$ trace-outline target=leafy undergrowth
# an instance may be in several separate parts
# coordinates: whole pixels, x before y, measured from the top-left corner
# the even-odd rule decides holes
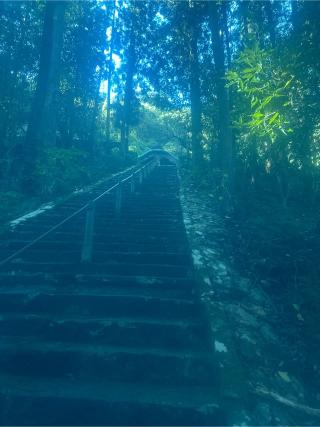
[[[41,198],[37,197],[33,197],[31,198],[26,196],[21,193],[12,191],[8,191],[6,192],[0,192],[0,232],[4,227],[7,222],[26,212],[37,208],[41,202]]]
[[[319,329],[320,319],[320,295],[319,288],[320,266],[319,260],[320,250],[320,232],[319,221],[316,210],[301,202],[296,201],[289,203],[286,208],[273,197],[261,195],[248,202],[245,210],[240,215],[236,212],[226,220],[232,245],[233,255],[238,268],[251,278],[253,282],[259,283],[276,304],[279,311],[283,311],[283,321],[279,325],[282,335],[297,346],[297,355],[292,355],[293,360],[297,363],[304,378],[316,392],[320,377],[319,366],[320,333]]]
[[[319,355],[319,334],[318,330],[320,301],[318,290],[319,265],[318,261],[320,236],[315,212],[304,205],[292,202],[286,209],[274,198],[263,194],[237,204],[237,209],[227,214],[222,209],[221,196],[208,185],[196,183],[187,175],[183,173],[181,199],[195,267],[200,277],[201,298],[205,303],[209,315],[216,358],[220,364],[223,396],[233,399],[231,405],[226,404],[233,424],[258,425],[305,425],[317,425],[320,414],[320,398],[318,386],[320,380]]]
[[[110,159],[102,158],[100,162],[93,163],[87,162],[87,158],[75,150],[51,150],[50,155],[39,164],[34,178],[30,177],[33,184],[33,191],[26,194],[21,191],[0,191],[0,232],[6,227],[8,222],[33,210],[38,209],[41,204],[50,202],[59,203],[69,197],[75,191],[88,187],[102,179],[105,179],[122,169],[135,163],[135,158],[130,158],[126,165],[120,159],[115,156],[108,158]]]

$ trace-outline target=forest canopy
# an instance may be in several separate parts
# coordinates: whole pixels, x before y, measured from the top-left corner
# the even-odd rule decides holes
[[[320,3],[315,1],[172,1],[101,0],[97,1],[0,1],[0,93],[0,171],[1,199],[14,201],[24,195],[46,197],[67,192],[133,162],[137,155],[149,148],[163,147],[181,156],[182,162],[199,180],[221,189],[226,199],[232,199],[234,194],[246,197],[250,192],[259,190],[274,192],[285,206],[290,197],[302,195],[311,203],[317,202],[319,188],[320,148],[319,84],[320,62]]]

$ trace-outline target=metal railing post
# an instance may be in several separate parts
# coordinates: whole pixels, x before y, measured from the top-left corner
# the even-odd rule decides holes
[[[120,216],[121,212],[122,202],[122,181],[119,181],[118,186],[116,190],[115,207],[115,212],[116,216]]]
[[[132,174],[130,182],[130,192],[133,194],[135,191],[135,176],[136,175]]]
[[[85,225],[84,238],[82,248],[81,261],[84,262],[92,262],[93,242],[94,225],[95,213],[95,204],[92,200],[88,205],[86,216],[86,221]]]

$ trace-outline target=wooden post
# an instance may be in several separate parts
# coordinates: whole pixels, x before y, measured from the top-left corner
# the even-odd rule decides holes
[[[84,238],[82,248],[81,261],[84,262],[92,262],[93,242],[94,225],[95,213],[95,204],[92,200],[88,206],[87,212],[86,215],[86,221],[85,225]]]
[[[118,186],[116,190],[115,208],[115,212],[116,216],[120,216],[121,212],[122,202],[122,182],[120,181]]]

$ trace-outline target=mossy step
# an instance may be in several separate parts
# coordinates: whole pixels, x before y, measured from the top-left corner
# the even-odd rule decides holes
[[[0,373],[6,374],[45,378],[73,377],[80,379],[104,379],[104,381],[121,381],[137,383],[161,384],[183,386],[209,386],[217,383],[217,373],[210,353],[200,351],[196,349],[177,351],[161,348],[144,347],[112,346],[97,344],[43,341],[38,338],[32,342],[32,337],[16,338],[11,337],[0,341]]]
[[[124,250],[127,252],[151,252],[174,253],[188,253],[189,249],[186,243],[182,242],[181,243],[172,241],[160,241],[160,239],[147,240],[129,243],[127,242],[110,242],[107,238],[106,241],[94,242],[94,248],[96,251],[119,252]],[[70,241],[60,240],[42,240],[36,243],[30,250],[39,251],[52,251],[52,252],[63,249],[66,251],[78,250],[82,249],[83,240],[83,236],[77,240]],[[28,244],[30,240],[16,240],[4,242],[0,245],[0,250],[2,257],[10,252],[12,253]]]
[[[107,240],[116,242],[125,241],[130,244],[138,240],[140,242],[153,240],[168,241],[186,241],[184,228],[170,230],[166,229],[160,230],[156,227],[147,231],[142,228],[140,229],[136,229],[128,227],[129,229],[112,227],[101,226],[94,229],[94,240],[98,242],[103,242]],[[61,229],[59,228],[45,237],[46,241],[59,240],[75,241],[83,239],[84,233],[84,227],[80,227],[77,229]],[[30,226],[22,228],[19,232],[16,232],[5,240],[26,240],[31,241],[35,239],[43,232],[47,231],[48,228],[40,230],[36,227],[28,227]]]
[[[194,289],[194,281],[190,278],[176,278],[161,276],[163,277],[129,276],[99,274],[94,271],[90,273],[82,272],[76,272],[71,274],[54,272],[52,274],[39,272],[30,273],[26,272],[0,272],[0,288],[8,286],[12,289],[27,286],[29,287],[46,285],[56,286],[55,290],[66,287],[65,293],[69,287],[76,288],[82,286],[86,289],[89,285],[93,290],[94,287],[105,288],[114,286],[118,289],[127,288],[152,289],[160,289],[165,297],[167,290],[176,290],[189,295]]]
[[[124,425],[144,426],[183,425],[225,425],[225,416],[217,403],[216,390],[212,387],[184,387],[141,384],[132,384],[117,382],[93,381],[78,381],[73,378],[57,379],[36,379],[28,377],[14,377],[6,375],[0,377],[0,390],[1,425],[8,425]]]
[[[58,315],[54,316],[46,315],[18,315],[2,315],[0,319],[0,333],[2,337],[14,337],[18,338],[31,337],[31,341],[38,339],[42,341],[97,344],[104,345],[126,345],[127,347],[150,346],[154,348],[191,351],[194,347],[199,351],[209,351],[209,342],[204,324],[190,320],[180,321],[147,318],[142,319],[119,317],[92,318],[92,315],[70,316]]]
[[[190,270],[189,266],[180,266],[153,264],[122,263],[122,264],[109,262],[101,263],[80,264],[77,262],[53,262],[55,261],[47,262],[24,261],[20,258],[18,258],[13,261],[2,266],[0,270],[10,272],[29,272],[58,273],[80,274],[87,272],[97,273],[109,275],[118,275],[134,276],[143,275],[149,277],[178,277],[185,278],[190,274]]]
[[[30,294],[30,298],[40,294],[55,295],[76,295],[99,296],[104,297],[115,296],[151,298],[156,298],[183,301],[183,300],[194,301],[195,293],[192,288],[188,288],[189,292],[181,288],[175,288],[169,287],[163,288],[160,286],[149,286],[139,285],[138,283],[127,286],[119,286],[119,283],[113,282],[93,282],[83,280],[71,283],[65,282],[56,282],[47,280],[39,283],[32,283],[27,286],[16,281],[13,285],[10,284],[0,283],[0,295],[7,294],[26,295],[26,300]]]
[[[98,250],[94,247],[92,257],[93,262],[102,263],[108,263],[113,262],[121,264],[125,263],[163,265],[176,265],[178,266],[190,264],[191,259],[189,253],[162,252],[138,251],[133,251],[129,252],[124,244],[122,251],[110,252]],[[81,247],[76,250],[66,250],[62,247],[58,253],[56,250],[47,250],[45,247],[40,249],[33,247],[16,257],[28,262],[43,262],[47,261],[62,262],[66,260],[76,263],[81,261]],[[0,248],[0,256],[5,257],[7,252],[2,252]]]
[[[2,293],[0,296],[0,313],[14,313],[37,314],[46,313],[57,314],[70,313],[100,315],[134,316],[139,317],[152,316],[167,318],[181,318],[199,315],[200,311],[199,304],[187,299],[174,299],[162,297],[156,297],[144,295],[143,293],[130,295],[130,291],[126,294],[106,295],[97,294],[93,295],[88,292],[79,293],[75,292],[71,293],[32,293],[32,289],[30,293],[26,291],[22,293],[15,292],[9,293]]]

